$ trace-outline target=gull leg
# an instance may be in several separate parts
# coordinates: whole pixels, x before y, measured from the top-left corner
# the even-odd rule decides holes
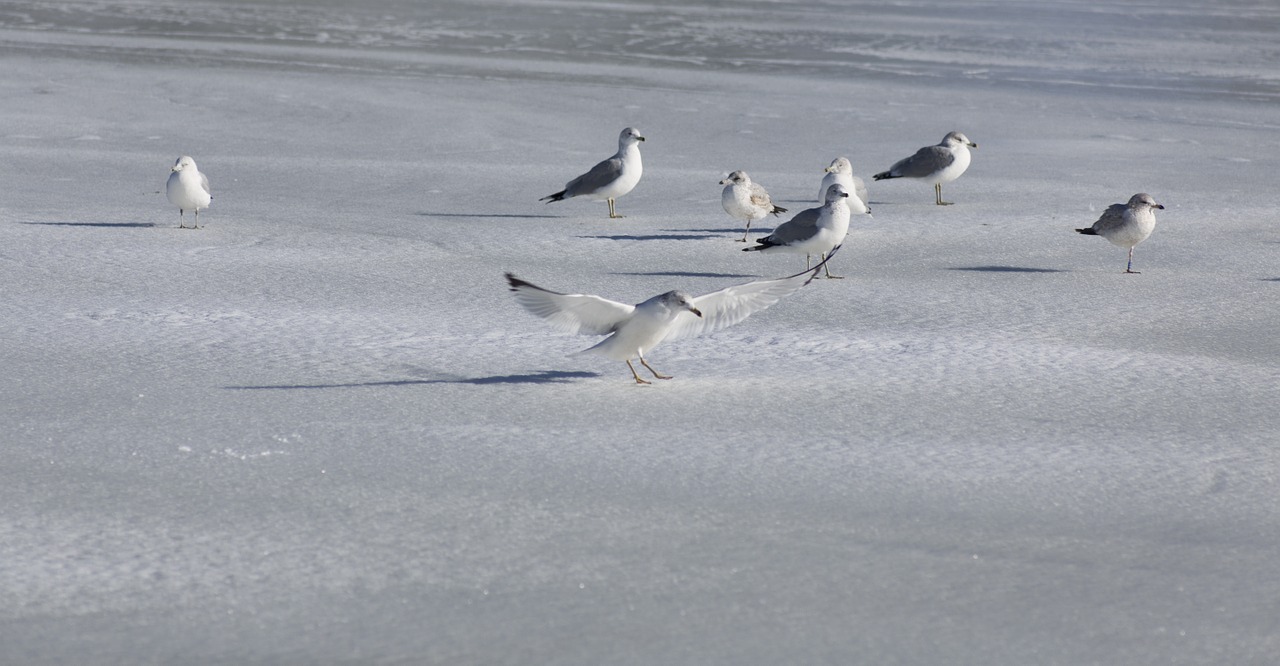
[[[806,271],[810,270],[811,266],[811,255],[807,254],[806,255]]]
[[[196,229],[200,228],[198,222],[198,207],[194,211],[194,217],[193,228]]]
[[[941,183],[935,184],[936,204],[939,205],[952,205],[952,202],[943,201],[941,194]]]
[[[609,198],[607,201],[610,213],[609,215],[611,219],[616,219],[626,217],[616,213],[615,206],[615,201],[613,198]]]
[[[1133,248],[1131,247],[1128,254],[1128,264],[1125,273],[1130,274],[1139,274],[1140,272],[1132,270],[1132,262]]]
[[[661,379],[670,379],[673,377],[668,375],[664,375],[660,373],[651,367],[643,357],[640,357],[639,359],[642,365],[648,369],[656,378]]]
[[[829,263],[824,263],[823,266],[825,273],[825,277],[828,279],[844,279],[844,276],[832,275],[829,270]],[[821,256],[824,262],[826,261],[827,257],[826,253],[822,253]]]
[[[650,384],[651,382],[645,380],[640,377],[636,372],[630,361],[631,360],[625,360],[626,363],[633,374],[634,377],[637,384]]]
[[[748,242],[748,236],[750,228],[750,220],[748,219],[746,223],[746,227],[743,238],[738,241],[740,242]]]
[[[183,214],[184,216],[184,210],[180,208],[180,224],[179,228],[181,229],[185,229],[184,219]]]

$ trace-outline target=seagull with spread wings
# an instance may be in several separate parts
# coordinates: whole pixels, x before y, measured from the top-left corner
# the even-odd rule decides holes
[[[507,273],[506,279],[519,304],[557,329],[565,332],[608,336],[597,344],[578,353],[594,353],[626,362],[637,384],[651,383],[639,376],[631,362],[634,357],[658,379],[671,379],[669,375],[661,374],[647,363],[644,355],[661,342],[708,333],[733,325],[753,314],[769,307],[812,281],[824,263],[790,277],[749,282],[695,297],[679,291],[665,292],[635,305],[630,305],[587,294],[565,294],[544,289]]]

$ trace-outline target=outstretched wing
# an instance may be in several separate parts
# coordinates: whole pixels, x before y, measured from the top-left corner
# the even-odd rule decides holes
[[[505,276],[518,303],[533,314],[544,319],[553,327],[564,332],[600,335],[611,333],[619,323],[630,317],[635,308],[631,305],[619,303],[593,295],[575,294],[564,294],[547,290],[517,278],[509,272]]]
[[[825,261],[810,269],[788,277],[756,281],[733,286],[691,299],[693,304],[702,314],[701,318],[688,311],[680,313],[673,322],[664,340],[671,340],[703,334],[722,329],[735,324],[755,313],[765,309],[809,283],[824,265]],[[838,246],[828,254],[827,260],[839,250]]]

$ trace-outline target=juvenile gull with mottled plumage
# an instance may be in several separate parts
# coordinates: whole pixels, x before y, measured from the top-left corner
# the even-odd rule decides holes
[[[1151,235],[1156,223],[1154,209],[1164,209],[1164,205],[1158,204],[1150,194],[1139,193],[1132,196],[1126,204],[1112,204],[1090,228],[1075,229],[1080,234],[1101,236],[1117,246],[1128,248],[1128,263],[1125,273],[1139,273],[1132,270],[1133,248]]]
[[[745,220],[746,224],[744,235],[740,242],[747,242],[751,223],[772,214],[776,216],[788,209],[774,205],[768,192],[760,184],[753,182],[745,171],[738,170],[733,172],[719,183],[726,186],[722,191],[722,208],[734,218]]]

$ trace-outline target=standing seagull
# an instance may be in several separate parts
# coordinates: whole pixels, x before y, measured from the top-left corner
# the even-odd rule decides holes
[[[746,229],[740,242],[746,242],[751,223],[762,219],[769,214],[778,215],[788,210],[773,204],[767,191],[759,184],[752,181],[745,171],[737,170],[718,183],[725,186],[722,192],[722,206],[726,212],[735,218],[746,220]]]
[[[865,183],[861,178],[854,176],[851,163],[846,157],[837,157],[829,166],[824,169],[825,174],[820,187],[818,200],[820,204],[825,202],[825,195],[830,185],[840,183],[861,202],[863,210],[859,211],[856,203],[851,200],[850,205],[854,212],[864,213],[869,212],[869,201],[867,188]]]
[[[969,148],[978,148],[977,144],[972,142],[962,133],[954,131],[947,134],[939,144],[922,148],[913,155],[896,162],[889,170],[873,175],[875,181],[902,177],[920,179],[934,185],[937,205],[951,205],[951,202],[944,202],[941,195],[941,185],[956,179],[965,172],[969,165],[971,157]]]
[[[733,325],[754,313],[767,308],[811,281],[819,268],[815,268],[789,277],[745,283],[696,297],[677,291],[663,293],[633,306],[613,301],[594,295],[558,293],[541,288],[507,273],[506,278],[518,303],[535,315],[548,321],[553,327],[566,332],[609,336],[597,344],[578,353],[595,353],[626,362],[637,384],[650,384],[639,376],[631,362],[634,357],[658,379],[671,379],[652,368],[643,356],[660,342],[707,333]]]
[[[180,228],[186,228],[183,222],[184,210],[193,210],[195,220],[192,228],[199,228],[198,221],[199,210],[208,208],[212,200],[208,178],[199,171],[192,157],[183,155],[177,159],[167,180],[166,194],[170,203],[180,208]]]
[[[1080,234],[1101,236],[1115,245],[1128,248],[1128,263],[1125,273],[1140,273],[1132,270],[1132,260],[1134,247],[1150,236],[1154,229],[1156,221],[1154,209],[1164,209],[1163,205],[1157,203],[1150,194],[1139,193],[1132,196],[1126,204],[1114,204],[1108,207],[1097,221],[1089,228],[1075,229]]]
[[[825,267],[835,248],[840,246],[848,232],[851,214],[848,201],[849,195],[843,185],[837,183],[830,186],[826,196],[826,202],[822,207],[807,209],[775,228],[772,234],[757,240],[757,246],[744,248],[744,252],[754,251],[800,253],[806,254],[806,266],[808,270],[812,254],[819,254],[823,260],[821,265]],[[830,274],[829,268],[824,268],[827,279],[839,279],[843,277]]]
[[[636,128],[627,127],[621,132],[618,142],[619,148],[615,155],[597,164],[589,171],[568,182],[563,190],[539,199],[539,201],[555,202],[578,196],[586,196],[592,199],[608,201],[609,216],[614,219],[624,217],[615,212],[615,199],[630,192],[640,180],[642,173],[642,162],[638,143],[646,140]]]

